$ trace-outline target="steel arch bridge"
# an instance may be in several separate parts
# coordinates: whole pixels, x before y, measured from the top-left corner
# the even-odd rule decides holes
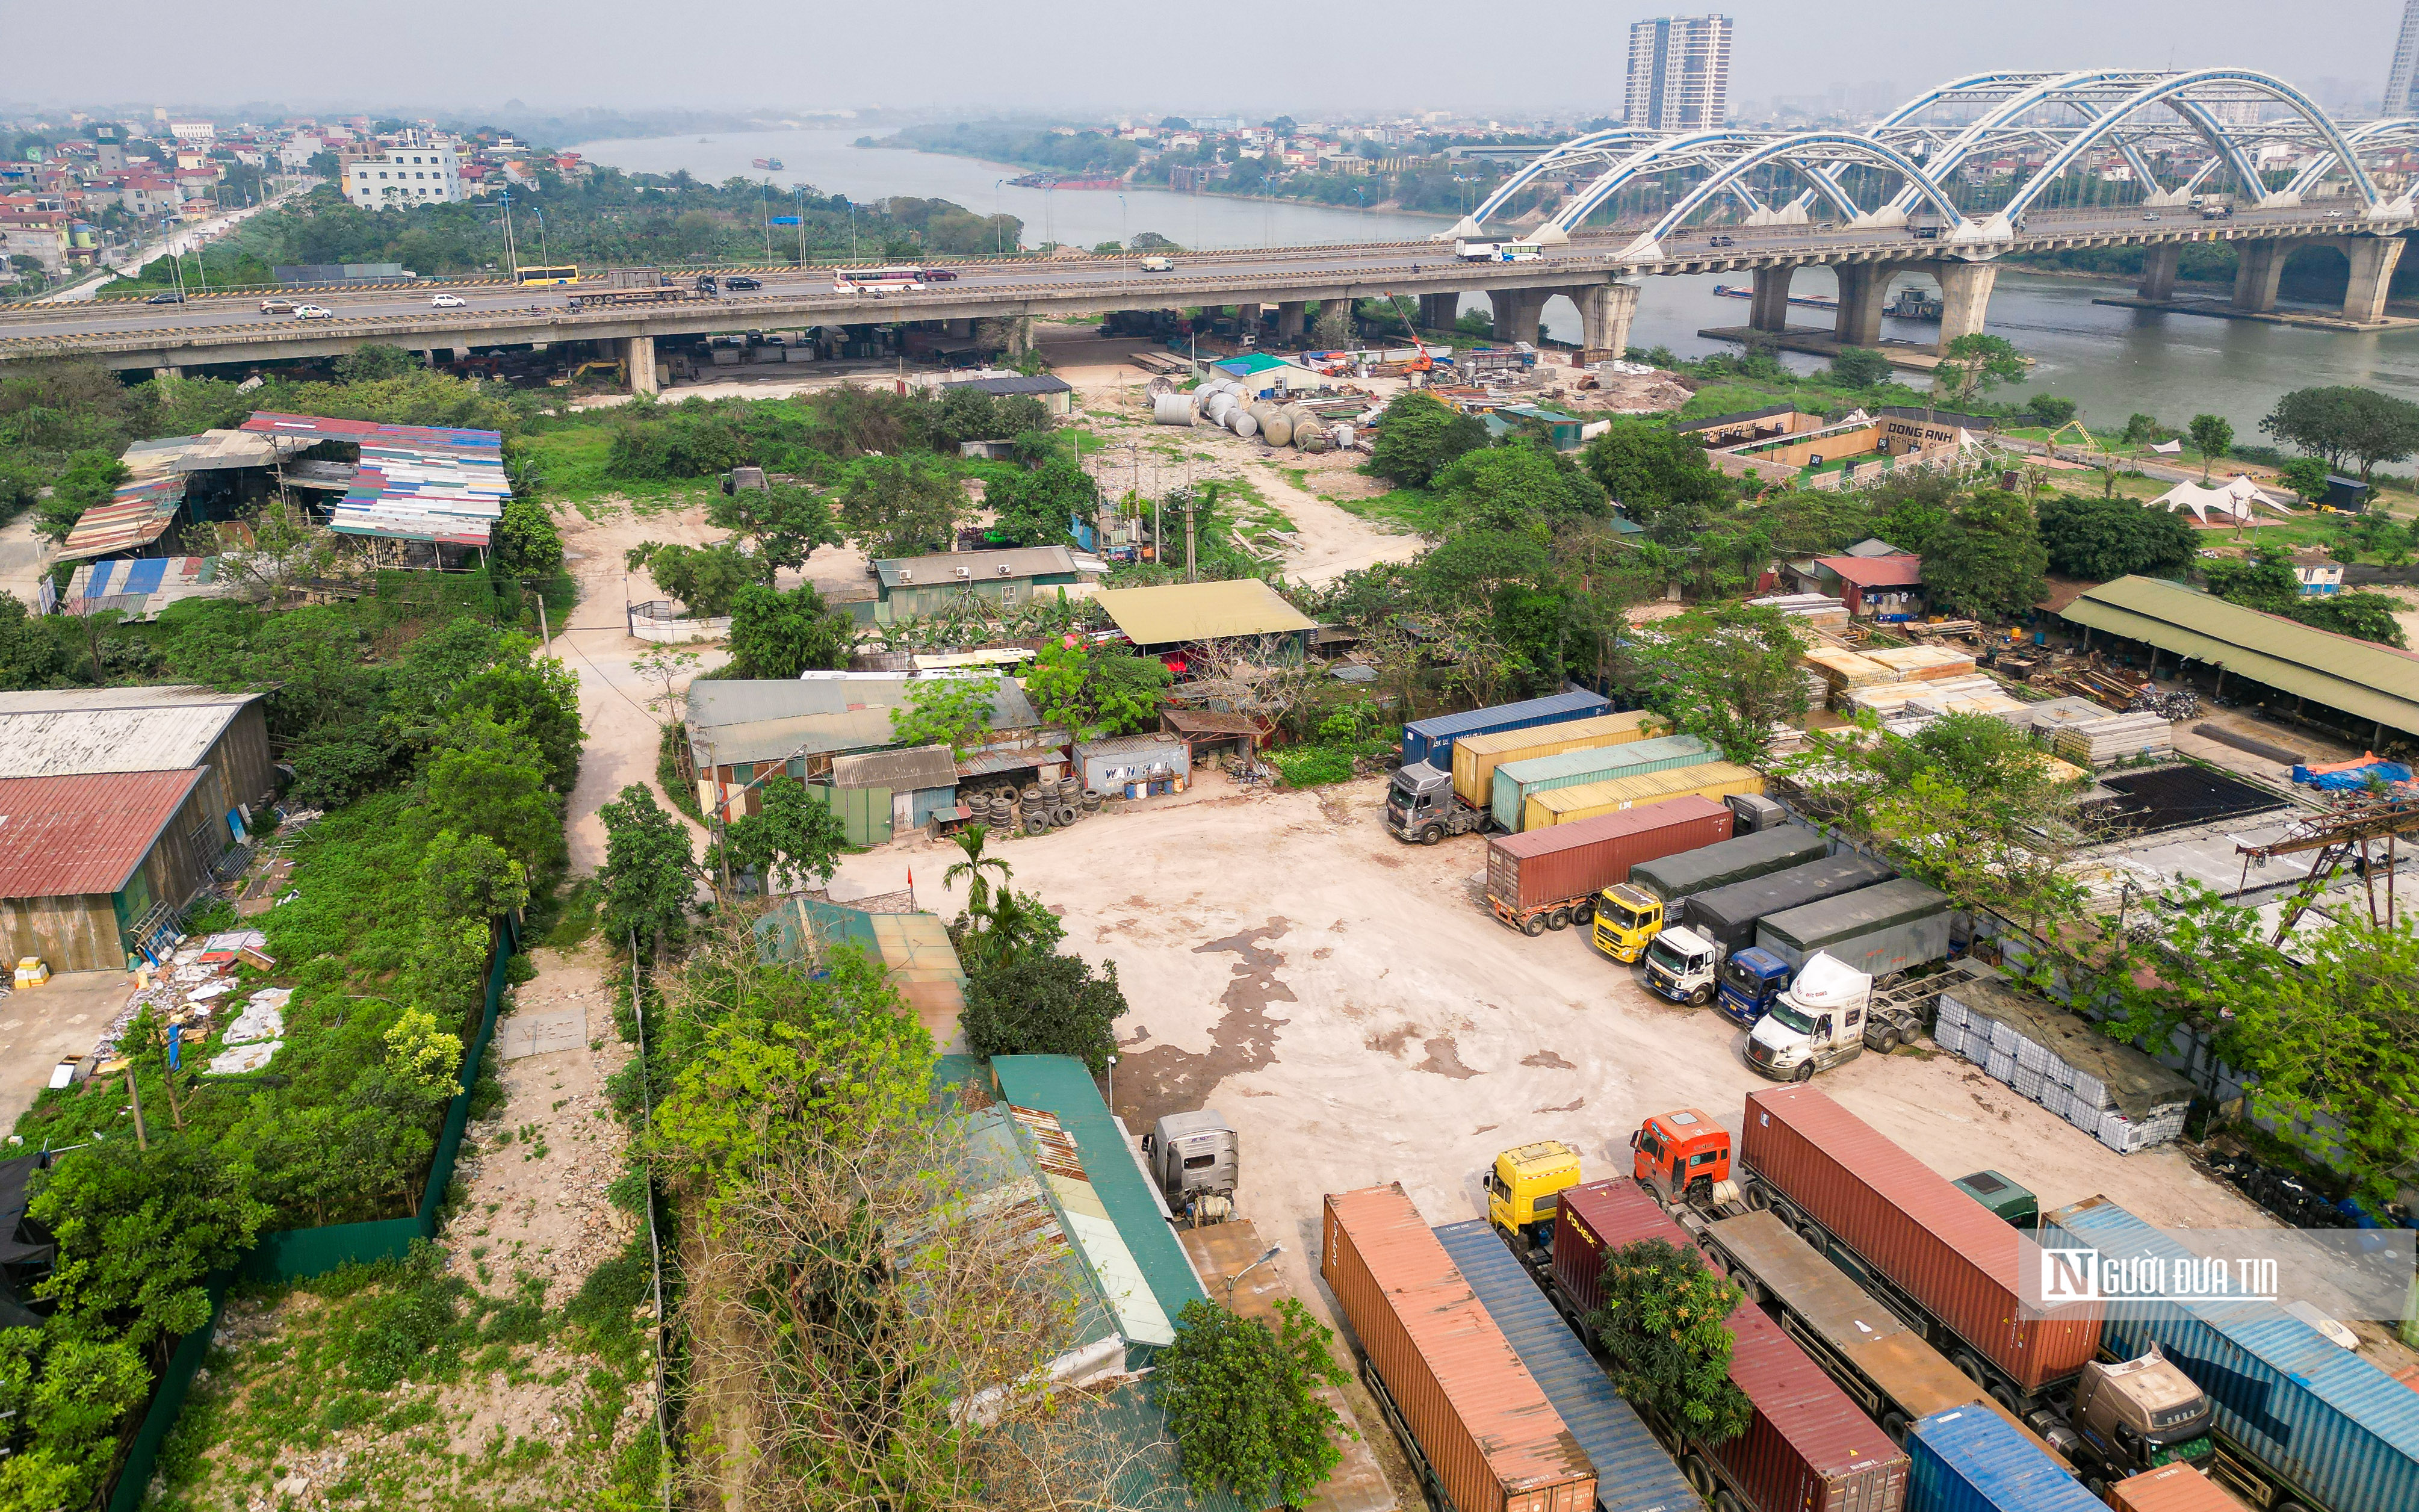
[[[2326,181],[2342,181],[2365,220],[2411,216],[2412,192],[2388,197],[2368,166],[2382,155],[2419,145],[2419,118],[2392,118],[2343,129],[2293,85],[2253,69],[2217,68],[2177,72],[2121,70],[1969,74],[1918,96],[1866,131],[1767,131],[1718,130],[1673,134],[1615,128],[1574,138],[1521,167],[1445,236],[1475,236],[1523,190],[1544,177],[1586,178],[1534,233],[1539,241],[1561,242],[1626,189],[1677,174],[1695,180],[1621,255],[1637,258],[1660,257],[1660,241],[1711,203],[1736,200],[1750,225],[1806,222],[1818,201],[1857,229],[1901,224],[1924,205],[1938,210],[1943,242],[1978,247],[2011,239],[2026,212],[2071,169],[2098,154],[2117,156],[2149,191],[2142,203],[2152,207],[2183,203],[2216,175],[2228,173],[2251,206],[2289,208]],[[1955,190],[2011,150],[2044,160],[2003,205],[1986,212],[1961,209]],[[2272,147],[2289,154],[2295,172],[2285,188],[2268,189],[2257,164]],[[2185,164],[2172,184],[2162,183],[2153,158]],[[1795,188],[1786,202],[1769,204],[1776,182]]]

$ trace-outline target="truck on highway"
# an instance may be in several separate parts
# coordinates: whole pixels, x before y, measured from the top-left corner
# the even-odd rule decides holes
[[[617,268],[581,280],[576,292],[567,297],[566,307],[573,310],[698,301],[714,297],[694,284],[682,285],[655,268]]]
[[[1455,245],[1456,258],[1468,262],[1515,262],[1539,259],[1543,256],[1543,245],[1536,242],[1517,240],[1501,242],[1471,240],[1457,239]]]
[[[1670,1000],[1701,1007],[1716,995],[1718,967],[1730,954],[1752,946],[1758,922],[1764,917],[1893,880],[1897,872],[1884,863],[1851,852],[1688,896],[1645,952],[1643,980],[1648,989]]]
[[[2106,1319],[2103,1350],[2133,1354],[2155,1348],[2213,1398],[2208,1431],[2214,1447],[2207,1465],[2209,1476],[2264,1512],[2406,1512],[2419,1505],[2419,1394],[2273,1303],[2247,1301],[2210,1304],[2120,1307]],[[2095,1251],[2103,1263],[2173,1268],[2196,1258],[2181,1242],[2102,1196],[2042,1215],[2043,1243]]]
[[[1595,1468],[1399,1183],[1391,1184],[1324,1196],[1319,1268],[1358,1346],[1361,1375],[1433,1504],[1461,1512],[1583,1512],[1599,1496]]]
[[[1389,832],[1405,841],[1433,845],[1449,834],[1467,834],[1483,826],[1488,817],[1485,809],[1459,802],[1452,789],[1452,750],[1456,740],[1512,730],[1592,717],[1610,712],[1610,700],[1583,690],[1572,689],[1548,697],[1413,721],[1404,726],[1398,768],[1390,784],[1384,821]]]
[[[1505,833],[1522,832],[1528,799],[1536,794],[1630,775],[1641,775],[1701,764],[1717,757],[1702,739],[1694,735],[1673,734],[1633,740],[1624,744],[1574,749],[1502,761],[1494,768],[1489,808],[1495,828]]]
[[[1668,856],[1632,869],[1628,883],[1632,895],[1611,911],[1599,906],[1592,940],[1596,949],[1622,964],[1636,964],[1666,923],[1672,911],[1691,895],[1824,858],[1829,847],[1820,835],[1797,825],[1784,825]]]
[[[1788,987],[1805,963],[1819,953],[1873,978],[1887,978],[1947,959],[1951,946],[1952,904],[1947,895],[1911,878],[1900,878],[1759,918],[1755,926],[1755,946],[1732,953],[1719,968],[1721,1011],[1742,1025],[1753,1026]]]
[[[1485,890],[1487,905],[1503,923],[1532,936],[1575,923],[1586,928],[1608,909],[1626,913],[1646,901],[1625,885],[1637,865],[1681,851],[1721,842],[1731,836],[1735,816],[1726,806],[1705,797],[1688,796],[1569,825],[1489,839]]]

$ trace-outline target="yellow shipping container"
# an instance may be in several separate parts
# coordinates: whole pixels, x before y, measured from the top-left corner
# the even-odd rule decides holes
[[[1506,762],[1627,744],[1671,733],[1671,721],[1650,711],[1639,710],[1463,738],[1454,744],[1452,779],[1456,793],[1469,807],[1484,810],[1491,806],[1494,768]]]
[[[1530,796],[1524,810],[1523,831],[1590,818],[1692,795],[1717,800],[1741,794],[1763,795],[1766,780],[1761,773],[1734,764],[1718,761],[1663,772],[1638,775],[1538,793]]]

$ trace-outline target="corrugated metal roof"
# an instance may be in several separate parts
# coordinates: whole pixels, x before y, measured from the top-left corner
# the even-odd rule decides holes
[[[701,764],[730,764],[785,759],[804,746],[808,754],[877,749],[894,745],[889,713],[909,706],[907,690],[913,680],[905,677],[858,678],[840,680],[698,680],[687,692],[687,725],[693,751]],[[1040,721],[1019,685],[1004,676],[995,687],[992,724],[995,730],[1030,729]]]
[[[959,582],[1010,580],[1054,575],[1072,575],[1077,570],[1070,551],[1061,546],[946,553],[901,559],[880,559],[873,563],[882,585],[893,589],[904,583],[915,587],[945,586]]]
[[[38,702],[56,695],[0,695],[0,779],[27,779],[182,770],[199,765],[240,708],[258,694],[215,695],[212,701],[112,706],[98,704],[44,707]],[[15,699],[36,701],[19,708]]]
[[[1067,381],[1051,375],[1031,375],[969,379],[941,385],[943,390],[964,388],[997,396],[1023,394],[1043,394],[1074,392]]]
[[[268,696],[265,690],[230,691],[201,685],[131,685],[102,687],[0,691],[0,715],[65,710],[170,708],[221,704],[239,706]]]
[[[357,444],[386,444],[431,450],[482,451],[501,448],[501,432],[475,428],[422,426],[260,411],[248,416],[240,430],[305,440],[313,443],[330,440]]]
[[[1921,557],[1910,555],[1863,556],[1852,555],[1817,557],[1815,561],[1842,579],[1865,588],[1918,585],[1922,582]]]
[[[1128,638],[1137,645],[1157,645],[1252,635],[1293,633],[1316,628],[1315,623],[1289,604],[1264,581],[1255,578],[1224,581],[1113,590],[1098,593],[1096,599]]]
[[[184,501],[186,483],[183,474],[131,480],[117,486],[110,501],[83,513],[57,552],[60,560],[81,560],[140,548],[159,539],[169,529]]]
[[[198,769],[0,779],[0,898],[36,898],[115,893],[125,885],[204,774]]]
[[[948,747],[928,746],[837,758],[832,764],[833,786],[845,789],[886,788],[895,793],[953,787],[958,776]]]
[[[221,557],[142,558],[88,562],[75,569],[60,605],[62,613],[80,615],[118,610],[131,621],[152,620],[168,605],[185,598],[219,596],[234,584],[220,574]]]
[[[2288,619],[2245,609],[2175,583],[2130,575],[2088,591],[2060,612],[2069,621],[2153,645],[2407,733],[2419,734],[2419,656],[2312,627]]]
[[[1173,1323],[1152,1290],[1141,1266],[1086,1172],[1078,1144],[1053,1113],[1009,1104],[1010,1115],[1033,1143],[1034,1159],[1068,1236],[1086,1264],[1116,1318],[1119,1333],[1130,1345],[1163,1347],[1175,1341]]]

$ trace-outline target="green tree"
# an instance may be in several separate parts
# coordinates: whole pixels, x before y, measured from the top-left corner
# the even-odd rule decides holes
[[[2069,424],[2074,419],[2078,409],[2077,403],[2072,399],[2045,393],[2037,393],[2027,397],[2026,405],[2027,413],[2041,425],[2055,430]]]
[[[21,1436],[19,1448],[0,1463],[0,1505],[31,1509],[85,1505],[93,1498],[116,1459],[119,1424],[149,1396],[152,1381],[141,1350],[125,1340],[82,1337],[56,1324],[49,1331],[23,1327],[0,1333],[0,1407]]]
[[[2021,381],[2029,370],[2029,362],[2013,345],[2002,337],[1972,332],[1947,342],[1941,350],[1941,361],[1934,374],[1934,390],[1954,406],[1967,406],[2003,383]]]
[[[1808,703],[1800,644],[1779,610],[1738,604],[1715,604],[1626,636],[1623,654],[1631,665],[1626,676],[1642,702],[1670,717],[1681,731],[1698,735],[1734,762],[1761,764],[1769,750],[1774,725],[1800,718]]]
[[[963,860],[951,863],[943,875],[944,887],[963,879],[967,887],[967,914],[978,920],[986,911],[992,886],[985,872],[995,872],[1003,890],[1013,873],[1009,862],[986,852],[989,825],[971,823],[952,838],[965,856]]]
[[[1483,422],[1450,407],[1424,390],[1408,390],[1392,400],[1379,417],[1366,471],[1402,486],[1427,487],[1441,472],[1465,455],[1487,446],[1487,433]]]
[[[1996,489],[1982,489],[1961,501],[1928,544],[1923,555],[1923,579],[1931,604],[1976,620],[2003,621],[2015,617],[2046,595],[2047,553],[2042,544],[2032,508],[2019,494]]]
[[[410,351],[396,346],[372,343],[337,357],[332,363],[336,378],[344,383],[371,383],[400,378],[421,367],[422,363]]]
[[[767,891],[795,888],[811,876],[819,883],[827,883],[847,845],[844,825],[828,805],[810,798],[804,784],[785,775],[775,775],[758,785],[759,811],[729,821],[720,844],[709,848],[708,867],[717,869],[725,857],[733,870],[754,872]]]
[[[254,1173],[248,1164],[222,1160],[207,1147],[184,1137],[155,1138],[147,1153],[127,1136],[94,1143],[55,1165],[27,1211],[54,1235],[58,1248],[53,1273],[36,1287],[36,1295],[52,1300],[88,1335],[116,1338],[163,1356],[165,1342],[199,1328],[210,1315],[206,1281],[211,1272],[234,1264],[270,1217],[270,1208],[254,1195]]]
[[[598,873],[606,893],[604,925],[615,941],[627,941],[635,932],[641,950],[651,951],[657,941],[678,940],[684,931],[698,872],[690,838],[678,819],[656,803],[653,791],[642,783],[624,786],[617,800],[601,805],[598,814],[607,835],[606,861]]]
[[[2197,414],[2188,423],[2187,433],[2194,448],[2201,453],[2204,460],[2203,483],[2208,481],[2212,465],[2226,455],[2232,444],[2234,434],[2231,424],[2223,417],[2211,414]]]
[[[2098,582],[2132,574],[2180,576],[2192,566],[2198,549],[2198,534],[2180,513],[2150,507],[2140,501],[2120,497],[2085,498],[2052,494],[2037,501],[2038,532],[2049,570],[2062,577]]]
[[[29,616],[24,604],[11,594],[0,593],[0,690],[18,690],[48,687],[64,671],[61,644],[41,621]]]
[[[744,488],[710,499],[707,513],[708,524],[733,532],[754,543],[754,555],[778,568],[801,569],[816,547],[840,544],[842,535],[828,501],[815,490],[801,485],[776,483],[763,489]]]
[[[1857,390],[1870,388],[1888,380],[1893,376],[1893,366],[1884,354],[1868,348],[1843,347],[1833,356],[1829,367],[1829,380],[1836,386]]]
[[[2294,459],[2279,470],[2278,477],[2280,482],[2306,501],[2323,498],[2328,488],[2327,480],[2330,469],[2326,461],[2315,456],[2305,456]]]
[[[1054,456],[1040,466],[994,489],[995,519],[990,534],[1013,546],[1027,547],[1064,544],[1071,540],[1070,520],[1093,518],[1100,506],[1098,485],[1080,464],[1064,456]]]
[[[1640,523],[1653,527],[1661,514],[1671,511],[1687,519],[1697,519],[1736,497],[1732,483],[1709,464],[1703,444],[1693,437],[1645,422],[1615,418],[1608,429],[1590,441],[1583,453],[1584,464],[1616,505]]]
[[[1333,1440],[1346,1427],[1318,1391],[1344,1386],[1349,1377],[1331,1354],[1333,1335],[1295,1298],[1278,1300],[1279,1331],[1201,1298],[1189,1301],[1177,1320],[1176,1340],[1154,1360],[1154,1384],[1192,1489],[1199,1499],[1225,1491],[1249,1504],[1280,1502],[1292,1506],[1305,1504],[1340,1463],[1341,1452]]]
[[[956,528],[964,512],[964,495],[953,478],[920,459],[883,456],[866,458],[855,464],[840,498],[840,516],[852,538],[870,558],[901,558],[946,551],[952,546]]]
[[[2288,610],[2291,617],[2318,628],[2395,647],[2404,647],[2407,643],[2398,615],[2409,606],[2397,597],[2380,593],[2354,592],[2300,597]]]
[[[564,552],[560,533],[547,508],[534,498],[517,495],[506,502],[495,532],[495,543],[501,559],[516,572],[528,577],[549,578],[562,570]]]
[[[646,570],[657,585],[685,606],[692,616],[709,618],[729,614],[738,592],[751,584],[770,586],[776,572],[772,562],[727,543],[699,548],[674,543],[644,542],[624,553],[627,570]]]
[[[2157,440],[2164,427],[2153,415],[2137,412],[2129,416],[2120,439],[2121,445],[2132,446]]]
[[[1129,1011],[1114,962],[1103,962],[1096,975],[1082,958],[1051,954],[1020,958],[970,971],[962,1025],[970,1049],[980,1057],[1023,1054],[1066,1055],[1082,1058],[1097,1076],[1117,1050],[1113,1021]]]
[[[1741,1287],[1712,1270],[1699,1250],[1651,1238],[1624,1246],[1605,1256],[1599,1304],[1587,1315],[1583,1325],[1606,1352],[1608,1370],[1624,1397],[1683,1427],[1690,1438],[1712,1446],[1727,1443],[1746,1430],[1753,1417],[1749,1402],[1729,1376],[1734,1339],[1724,1322],[1745,1297]]]
[[[517,733],[532,742],[545,762],[547,788],[567,797],[576,779],[585,733],[578,717],[578,679],[558,659],[504,660],[463,678],[445,693],[434,739],[438,745],[461,746],[473,738],[462,723],[476,715]]]
[[[1022,684],[1043,722],[1064,726],[1083,740],[1153,727],[1172,676],[1161,658],[1056,642],[1045,645],[1029,665]]]
[[[929,677],[911,680],[907,691],[908,704],[891,709],[890,722],[894,744],[907,746],[948,745],[954,759],[963,760],[966,750],[981,743],[989,733],[999,689],[998,680],[985,677]]]
[[[1525,438],[1465,455],[1438,475],[1435,485],[1450,493],[1469,522],[1481,529],[1504,530],[1533,521],[1551,529],[1608,514],[1610,505],[1605,489],[1588,471],[1546,446]]]
[[[1870,492],[1873,512],[1873,533],[1903,550],[1920,555],[1926,552],[1934,535],[1947,522],[1959,495],[1955,480],[1932,471],[1906,474],[1892,472]]]
[[[807,670],[841,670],[847,666],[855,632],[848,616],[829,609],[810,581],[785,593],[757,582],[741,586],[731,601],[732,626],[727,645],[738,675],[753,679],[792,680]]]
[[[463,836],[485,836],[534,875],[552,875],[564,855],[561,797],[548,787],[546,757],[535,742],[520,731],[474,713],[457,725],[463,743],[438,751],[428,767],[418,819],[428,834],[450,830]]]
[[[2242,558],[2210,560],[2202,569],[2210,593],[2233,604],[2274,613],[2284,613],[2295,607],[2301,596],[2300,582],[2293,569],[2290,551],[2281,546],[2258,542]]]
[[[2293,391],[2283,395],[2259,426],[2271,435],[2325,461],[2331,471],[2357,462],[2363,482],[2370,480],[2376,463],[2401,459],[2419,450],[2419,405],[2355,386],[2324,386]]]
[[[129,471],[113,452],[89,448],[70,455],[64,471],[53,483],[51,496],[38,504],[36,533],[52,542],[63,542],[85,512],[109,502],[116,486],[130,476]]]

